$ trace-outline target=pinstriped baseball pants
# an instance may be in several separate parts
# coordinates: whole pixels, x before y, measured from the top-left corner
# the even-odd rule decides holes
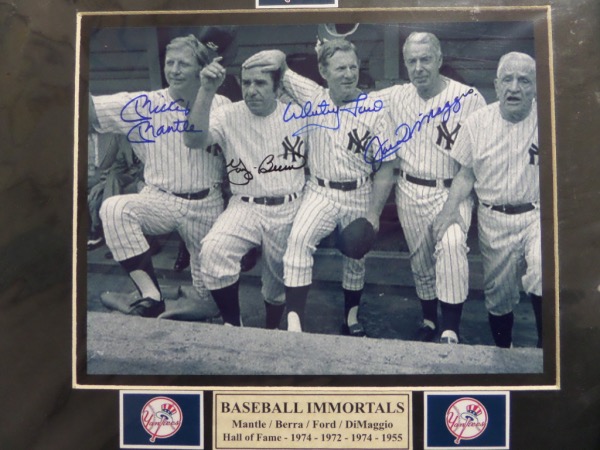
[[[371,189],[369,182],[356,190],[346,192],[319,186],[311,180],[306,183],[304,198],[301,206],[296,216],[288,242],[288,246],[283,259],[285,285],[289,287],[298,287],[312,284],[312,272],[314,261],[313,255],[319,242],[338,227],[343,228],[355,219],[366,216]],[[357,260],[343,256],[343,271],[342,288],[349,290],[359,290],[364,287],[365,267],[365,259]]]
[[[400,177],[396,185],[396,202],[398,214],[410,252],[410,261],[418,297],[426,301],[437,298],[446,303],[455,304],[463,303],[467,297],[469,276],[467,254],[469,250],[466,244],[467,234],[457,225],[451,225],[440,241],[436,243],[432,230],[432,223],[441,210],[447,198],[449,189],[417,185]],[[472,201],[470,197],[460,204],[460,214],[468,230],[471,222]]]
[[[253,247],[262,246],[262,294],[267,303],[280,304],[285,302],[285,290],[283,282],[283,257],[294,217],[301,203],[301,199],[274,206],[253,204],[241,201],[238,196],[233,196],[228,206],[203,241],[200,260],[203,279],[208,289],[215,290],[229,286],[239,279],[241,258]]]
[[[495,315],[502,315],[510,313],[515,305],[519,302],[521,285],[525,292],[541,296],[542,292],[541,261],[541,243],[540,212],[538,208],[525,213],[512,215],[492,210],[480,205],[478,211],[479,238],[483,261],[485,300],[488,311]]]
[[[223,200],[221,190],[213,189],[207,198],[200,200],[187,200],[169,194],[147,185],[139,194],[122,195],[109,198],[102,205],[100,212],[107,244],[117,262],[128,259],[143,253],[150,248],[144,235],[159,235],[177,230],[184,241],[191,255],[190,262],[191,273],[194,286],[202,298],[209,295],[202,281],[199,258],[201,241],[208,232],[223,209]]]

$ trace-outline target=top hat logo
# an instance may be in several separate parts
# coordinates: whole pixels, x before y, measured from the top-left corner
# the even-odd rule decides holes
[[[172,418],[177,412],[177,408],[171,403],[165,403],[161,405],[161,412],[162,412]]]
[[[466,406],[466,412],[473,417],[477,417],[483,413],[482,409],[479,405],[475,404],[470,404]]]

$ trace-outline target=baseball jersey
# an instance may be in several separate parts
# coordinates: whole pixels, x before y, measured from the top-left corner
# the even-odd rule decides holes
[[[193,149],[185,146],[182,130],[190,128],[186,121],[190,111],[188,107],[179,106],[166,89],[148,92],[123,92],[111,95],[92,97],[99,123],[96,131],[103,133],[109,132],[127,135],[135,153],[145,157],[144,176],[146,183],[169,192],[180,193],[194,193],[221,182],[224,165],[223,158],[215,148]],[[217,94],[210,110],[231,102],[226,98]]]
[[[397,85],[381,91],[381,95],[389,106],[390,114],[397,139],[404,141],[397,154],[401,159],[400,168],[410,175],[425,179],[443,179],[452,178],[457,172],[459,167],[452,157],[454,144],[465,119],[474,111],[486,105],[484,98],[476,89],[443,76],[446,86],[438,95],[426,100],[420,97],[415,86],[411,84]]]
[[[337,109],[329,94],[329,90],[308,79],[301,76],[288,69],[283,78],[284,87],[287,92],[299,105],[288,103],[284,120],[295,125],[296,134],[306,137],[309,151],[309,165],[312,176],[331,181],[348,181],[360,179],[371,174],[374,154],[379,148],[377,137],[383,142],[391,124],[384,103],[374,95],[362,94],[360,101],[347,103]],[[323,114],[312,114],[319,111]]]
[[[285,106],[279,101],[274,112],[267,116],[257,116],[250,111],[244,102],[240,101],[220,108],[210,117],[210,143],[218,143],[222,149],[226,160],[228,176],[232,193],[258,197],[267,196],[278,196],[301,192],[305,182],[304,167],[306,163],[304,140],[302,136],[292,136],[298,125],[290,122],[286,123],[281,120]]]
[[[513,123],[502,118],[499,103],[494,103],[479,111],[467,119],[453,150],[454,157],[462,164],[473,169],[476,178],[474,186],[475,191],[482,202],[493,205],[530,203],[539,201],[539,163],[537,107],[534,100],[530,114],[523,120],[517,123]]]

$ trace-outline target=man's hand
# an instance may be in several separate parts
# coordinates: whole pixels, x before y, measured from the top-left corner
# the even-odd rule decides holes
[[[458,224],[465,234],[468,232],[466,225],[463,220],[458,208],[457,208],[447,212],[443,209],[434,220],[432,224],[432,230],[436,241],[440,240],[448,228],[453,224]]]
[[[88,194],[88,201],[98,199],[102,197],[106,184],[103,182],[99,182],[99,183],[93,186],[90,190]]]
[[[256,67],[260,67],[265,71],[274,71],[280,69],[286,70],[287,66],[285,53],[279,50],[264,50],[253,55],[243,62],[242,67],[244,69],[250,69]]]
[[[472,168],[465,166],[461,166],[458,172],[454,178],[446,201],[440,212],[432,224],[432,231],[436,241],[440,240],[448,228],[455,223],[459,225],[463,232],[466,234],[468,229],[460,214],[460,205],[470,194],[474,186],[475,180],[475,176]]]
[[[207,91],[216,92],[223,82],[225,78],[226,72],[225,68],[220,64],[222,57],[217,57],[209,64],[202,69],[200,73],[201,84],[201,88]]]
[[[373,215],[375,214],[368,213],[366,217],[366,218],[371,224],[376,232],[380,231],[379,230],[380,224],[380,220],[379,216]]]

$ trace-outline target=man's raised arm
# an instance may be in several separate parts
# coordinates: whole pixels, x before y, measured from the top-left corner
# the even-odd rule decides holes
[[[461,217],[459,210],[459,204],[468,197],[474,187],[475,177],[472,168],[461,166],[461,168],[453,180],[448,197],[442,209],[432,224],[435,238],[439,240],[451,224],[456,223],[462,228],[465,233],[468,231],[464,222]]]
[[[210,112],[212,103],[218,89],[224,81],[226,72],[224,67],[219,62],[222,57],[217,57],[209,64],[203,68],[200,74],[201,80],[201,85],[199,89],[195,100],[188,118],[189,123],[194,126],[194,132],[184,133],[184,139],[185,145],[191,148],[202,148],[212,143],[209,131],[210,123]]]

